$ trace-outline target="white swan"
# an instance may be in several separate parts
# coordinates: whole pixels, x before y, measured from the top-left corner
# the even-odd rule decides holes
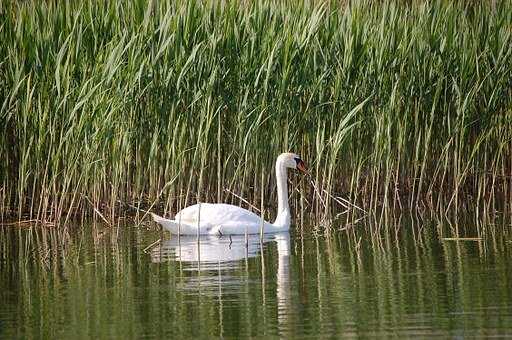
[[[247,210],[237,206],[219,203],[215,204],[205,203],[200,203],[200,212],[198,215],[199,204],[187,207],[176,214],[174,220],[166,219],[155,214],[152,214],[154,221],[162,225],[163,228],[173,234],[190,235],[196,235],[199,227],[199,234],[235,235],[245,234],[247,229],[247,234],[256,234],[260,232],[261,222],[261,217]],[[264,233],[273,233],[289,230],[291,216],[288,201],[287,174],[287,168],[297,169],[306,173],[306,168],[304,163],[299,156],[293,153],[284,153],[279,155],[276,161],[276,169],[278,200],[278,210],[276,220],[272,223],[264,221]]]

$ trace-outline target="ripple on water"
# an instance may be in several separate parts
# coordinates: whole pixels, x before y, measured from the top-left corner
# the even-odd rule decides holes
[[[13,254],[5,254],[0,273],[0,338],[113,338],[214,337],[273,336],[296,338],[305,337],[456,337],[512,336],[512,268],[507,251],[482,254],[476,245],[442,244],[434,237],[425,238],[431,243],[418,246],[406,235],[389,249],[373,248],[371,242],[362,241],[359,256],[345,233],[332,235],[330,240],[307,235],[303,238],[287,234],[267,235],[261,242],[257,235],[250,236],[246,245],[245,237],[201,237],[199,247],[196,238],[172,238],[155,245],[147,254],[142,250],[161,236],[147,231],[141,233],[135,228],[127,228],[98,239],[86,231],[72,235],[58,251],[39,251],[45,247],[40,229],[29,233],[25,230],[12,231],[14,237],[3,235],[2,240],[17,240],[8,249],[13,249]],[[30,252],[25,261],[18,261],[23,252]],[[48,258],[40,258],[38,254],[48,254]]]

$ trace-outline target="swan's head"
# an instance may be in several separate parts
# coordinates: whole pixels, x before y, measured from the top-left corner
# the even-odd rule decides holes
[[[277,162],[283,165],[288,168],[295,169],[307,174],[307,169],[303,160],[297,154],[291,153],[283,153],[279,156],[278,157]]]

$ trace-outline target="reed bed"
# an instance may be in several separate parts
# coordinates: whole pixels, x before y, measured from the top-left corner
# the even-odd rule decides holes
[[[368,211],[403,209],[430,209],[444,213],[472,207],[492,213],[498,211],[512,216],[512,23],[512,2],[506,1],[467,3],[462,1],[396,2],[351,1],[344,4],[325,1],[256,1],[252,2],[182,1],[137,1],[123,2],[93,0],[76,2],[50,1],[8,2],[0,5],[0,182],[1,217],[63,222],[77,215],[100,214],[111,221],[127,209],[121,202],[173,212],[189,203],[199,201],[240,201],[231,191],[259,207],[264,196],[267,212],[275,195],[272,164],[278,154],[289,149],[302,155],[309,166],[321,200],[307,181],[293,178],[300,190],[292,190],[293,205],[326,217],[341,212],[333,197],[340,197]]]

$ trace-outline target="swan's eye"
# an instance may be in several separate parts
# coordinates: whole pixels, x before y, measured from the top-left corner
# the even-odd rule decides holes
[[[297,166],[300,162],[301,162],[303,161],[299,158],[294,158],[294,159],[296,163]]]

